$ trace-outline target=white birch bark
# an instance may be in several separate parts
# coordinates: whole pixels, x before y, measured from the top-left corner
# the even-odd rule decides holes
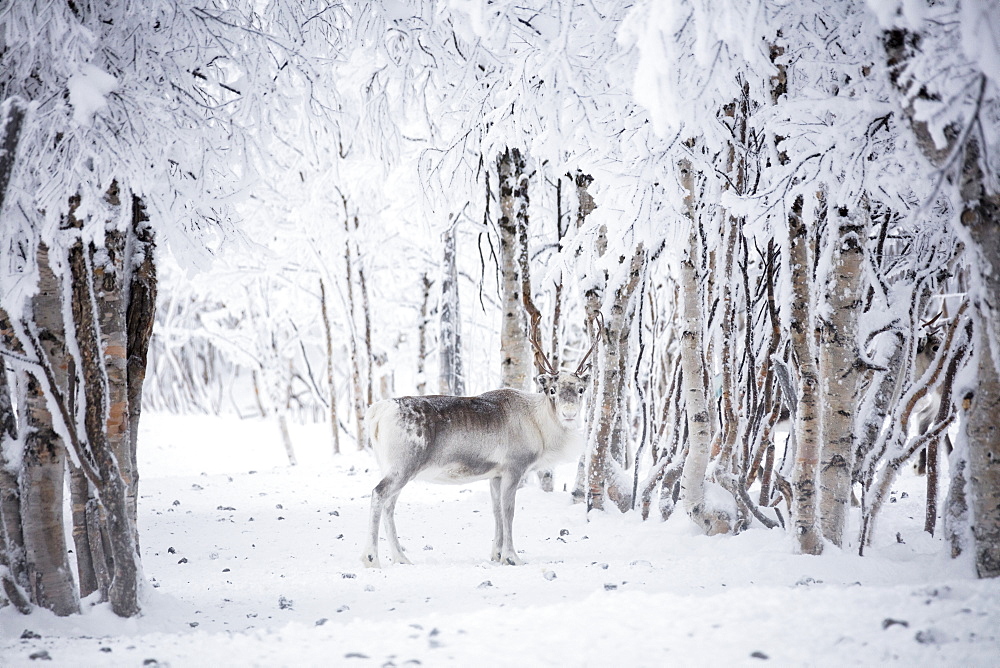
[[[453,395],[464,395],[465,387],[461,350],[460,308],[456,259],[455,224],[446,231],[444,237],[443,274],[441,284],[441,301],[439,309],[440,328],[439,335],[439,390],[442,394]]]
[[[501,386],[522,390],[530,390],[531,376],[531,356],[527,336],[527,323],[524,311],[519,257],[521,252],[520,229],[527,217],[528,195],[528,179],[524,172],[525,161],[518,149],[508,149],[497,158],[500,199],[500,217],[498,223],[500,238],[501,292],[502,317],[501,336]]]
[[[866,201],[850,212],[839,211],[830,216],[829,227],[834,246],[830,272],[826,286],[827,316],[820,326],[819,368],[823,398],[822,433],[823,449],[820,462],[820,514],[823,537],[842,547],[850,502],[855,440],[854,420],[858,410],[859,383],[861,379],[858,344],[858,322],[863,303],[864,246],[869,227],[869,214]]]
[[[794,494],[792,509],[792,518],[799,549],[803,554],[821,554],[824,547],[819,524],[817,487],[820,454],[822,449],[819,398],[819,380],[816,359],[812,312],[812,288],[814,283],[812,275],[811,236],[802,214],[803,199],[800,195],[795,201],[789,216],[790,265],[793,300],[790,312],[791,339],[798,371],[797,408],[794,427],[797,446],[791,483]]]
[[[690,161],[682,160],[679,165],[681,183],[687,192],[685,199],[690,227],[689,239],[686,254],[681,263],[680,287],[682,296],[680,351],[683,381],[683,394],[686,407],[688,434],[688,452],[680,478],[681,495],[685,510],[694,522],[708,535],[731,533],[734,520],[725,509],[714,507],[706,493],[706,475],[711,455],[712,436],[703,343],[704,315],[702,301],[703,296],[698,273],[699,259],[701,246],[697,229],[695,179]]]

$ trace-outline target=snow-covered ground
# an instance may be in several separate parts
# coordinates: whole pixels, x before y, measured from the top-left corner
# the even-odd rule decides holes
[[[870,557],[830,550],[823,557],[795,556],[788,535],[755,527],[736,537],[703,537],[682,512],[665,522],[640,520],[636,514],[592,513],[590,517],[562,491],[547,495],[532,485],[519,491],[514,541],[528,565],[503,567],[487,561],[492,529],[488,483],[455,488],[414,482],[402,494],[396,515],[401,538],[414,566],[391,565],[383,549],[384,570],[366,570],[360,564],[371,487],[378,481],[372,458],[360,452],[331,457],[325,424],[293,428],[299,466],[288,467],[275,422],[229,418],[146,415],[140,449],[140,528],[148,587],[142,617],[121,621],[102,604],[77,617],[58,619],[43,610],[24,618],[9,608],[0,611],[0,665],[103,666],[449,666],[879,665],[1000,666],[1000,582],[975,580],[966,563],[946,559],[939,541],[922,534],[922,479],[904,476],[884,515]],[[573,471],[559,471],[559,488]]]

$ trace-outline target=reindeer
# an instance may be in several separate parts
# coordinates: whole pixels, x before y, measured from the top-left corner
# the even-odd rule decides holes
[[[513,547],[512,530],[516,491],[524,474],[534,468],[545,468],[562,461],[576,461],[583,441],[576,427],[589,377],[588,359],[597,347],[601,326],[596,320],[588,320],[588,330],[594,329],[591,346],[573,373],[555,369],[538,343],[538,315],[534,315],[529,337],[540,373],[536,378],[541,394],[503,388],[472,397],[436,396],[408,396],[377,402],[369,407],[365,418],[374,453],[384,476],[372,491],[368,544],[361,558],[366,567],[379,568],[378,539],[380,520],[383,524],[394,563],[410,564],[400,545],[394,521],[394,506],[403,487],[415,478],[437,483],[464,484],[489,478],[495,526],[490,560],[509,565],[523,564]]]

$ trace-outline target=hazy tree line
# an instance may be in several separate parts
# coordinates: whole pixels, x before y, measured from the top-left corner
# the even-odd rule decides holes
[[[69,615],[86,599],[105,601],[126,617],[139,611],[142,584],[136,508],[138,425],[141,409],[274,415],[293,465],[289,419],[329,420],[332,452],[365,446],[362,413],[371,400],[402,393],[472,393],[503,385],[527,389],[534,385],[529,323],[539,321],[540,342],[553,362],[573,369],[599,326],[583,458],[574,481],[555,481],[591,510],[634,510],[665,519],[679,506],[707,533],[737,533],[754,523],[792,533],[805,554],[870,546],[896,475],[919,458],[927,471],[926,532],[944,531],[951,554],[972,559],[983,578],[1000,574],[1000,445],[997,441],[1000,275],[1000,191],[999,11],[990,3],[758,2],[734,9],[707,2],[416,2],[391,11],[378,3],[38,2],[0,5],[0,352],[0,571],[5,599],[27,613],[36,604]],[[72,514],[63,518],[62,493],[68,479]],[[59,527],[72,525],[72,558]]]

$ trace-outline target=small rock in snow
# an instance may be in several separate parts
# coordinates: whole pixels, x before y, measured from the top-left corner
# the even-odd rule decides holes
[[[352,579],[356,578],[356,574],[347,572],[343,572],[345,573],[341,573],[342,578],[347,579]]]
[[[200,491],[204,489],[201,485],[195,483],[191,485],[192,490],[196,491]]]
[[[617,589],[618,587],[619,586],[613,583],[605,583],[603,588],[607,591],[612,591]]]
[[[933,629],[924,630],[918,631],[915,636],[916,641],[921,644],[938,644],[947,642],[947,638],[940,631]]]
[[[564,529],[560,529],[559,534],[561,536],[565,536],[570,534],[570,532],[568,529],[562,528]]]
[[[175,548],[171,546],[170,548],[169,546],[167,552],[170,554],[174,554],[176,553],[176,549]]]
[[[216,510],[223,511],[235,511],[236,509],[235,507],[229,506],[225,506],[219,505]]]
[[[769,659],[769,656],[765,653],[761,651],[755,651],[749,655],[753,658],[765,660]]]
[[[543,577],[547,580],[551,581],[557,578],[557,576],[555,572],[550,570],[546,570],[543,574]]]
[[[325,624],[328,620],[328,619],[324,617],[325,618],[321,618],[315,622],[315,626],[321,626]]]
[[[424,551],[430,551],[434,549],[433,547],[429,545],[425,545],[423,548]]]
[[[284,596],[279,596],[279,609],[285,610],[286,609],[292,609],[293,605],[293,601],[288,599]]]
[[[181,564],[188,563],[188,559],[185,557],[183,557],[176,563]]]
[[[481,582],[477,587],[477,589],[484,589],[489,588],[493,586],[492,582],[489,580],[488,580]]]
[[[175,499],[172,503],[173,506],[177,506],[181,505],[181,503],[180,501]]]
[[[189,625],[191,628],[195,628],[199,626],[199,622],[195,622],[190,622]],[[154,664],[157,665],[159,664]]]
[[[805,577],[794,583],[798,586],[807,586],[815,584],[822,584],[823,580],[817,580],[811,577]]]
[[[105,646],[100,648],[100,651],[104,653],[110,653],[114,650],[110,647]]]
[[[30,660],[40,660],[51,661],[52,659],[48,652],[44,650],[38,652],[32,653],[29,657]]]
[[[345,658],[369,659],[369,656],[365,654],[357,652],[351,652],[344,654]]]
[[[883,630],[887,629],[892,626],[897,625],[904,627],[909,627],[908,621],[903,620],[899,620],[891,618],[885,618],[882,622],[882,628]]]
[[[337,510],[333,510],[328,513],[328,515],[333,516],[338,516],[339,518],[339,513]]]
[[[41,638],[41,635],[29,629],[25,629],[21,634],[20,639],[24,640],[31,639],[37,639]]]

